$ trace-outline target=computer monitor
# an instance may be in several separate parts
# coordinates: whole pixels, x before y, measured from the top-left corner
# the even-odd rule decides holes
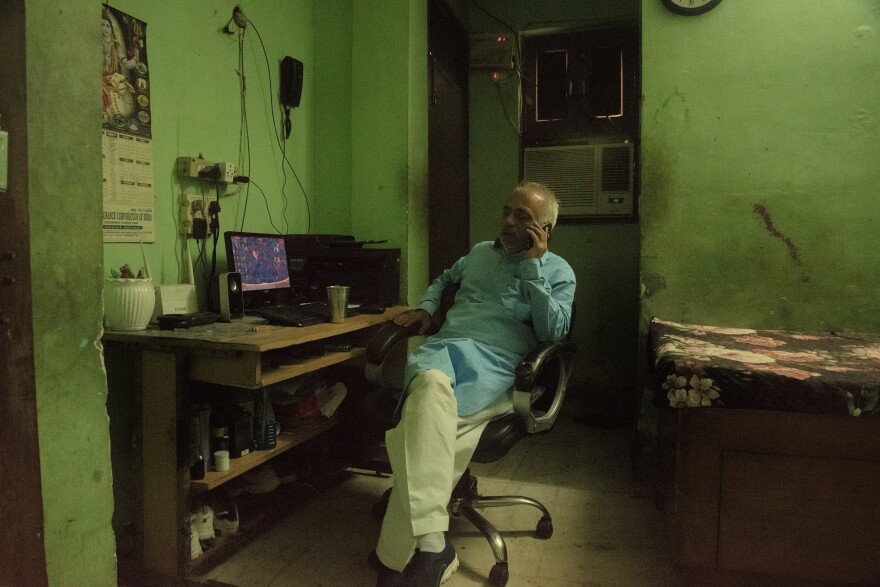
[[[290,280],[284,236],[269,234],[237,232],[226,232],[224,235],[226,247],[228,271],[240,273],[245,307],[252,308],[283,303],[287,301],[290,291]]]

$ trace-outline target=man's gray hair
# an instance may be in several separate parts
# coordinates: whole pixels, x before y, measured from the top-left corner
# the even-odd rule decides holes
[[[534,182],[526,181],[522,181],[515,189],[516,192],[525,193],[533,193],[541,196],[544,202],[544,206],[541,216],[537,222],[542,226],[549,224],[552,231],[555,226],[557,221],[559,205],[558,201],[553,191],[546,185]]]

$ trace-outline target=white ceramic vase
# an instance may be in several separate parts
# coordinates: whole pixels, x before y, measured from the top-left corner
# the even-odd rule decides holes
[[[155,303],[155,290],[151,279],[136,279],[108,278],[105,282],[103,295],[104,303],[104,326],[109,330],[129,331],[134,330],[142,330],[146,328],[152,316]]]

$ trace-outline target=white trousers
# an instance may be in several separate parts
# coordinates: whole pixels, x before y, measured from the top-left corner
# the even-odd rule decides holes
[[[492,418],[510,411],[512,404],[510,393],[504,393],[490,406],[470,416],[459,418],[451,380],[439,370],[429,370],[420,373],[411,381],[400,421],[396,427],[386,432],[385,439],[394,478],[393,489],[382,525],[376,552],[384,566],[402,572],[414,553],[416,545],[416,537],[429,533],[447,531],[449,523],[447,508],[454,487],[468,465],[484,428]]]

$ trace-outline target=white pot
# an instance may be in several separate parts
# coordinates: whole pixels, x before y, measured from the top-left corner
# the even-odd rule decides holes
[[[146,328],[152,316],[155,303],[155,291],[151,279],[138,279],[106,278],[103,295],[104,303],[104,326],[109,330],[119,330],[123,331],[142,330]]]

